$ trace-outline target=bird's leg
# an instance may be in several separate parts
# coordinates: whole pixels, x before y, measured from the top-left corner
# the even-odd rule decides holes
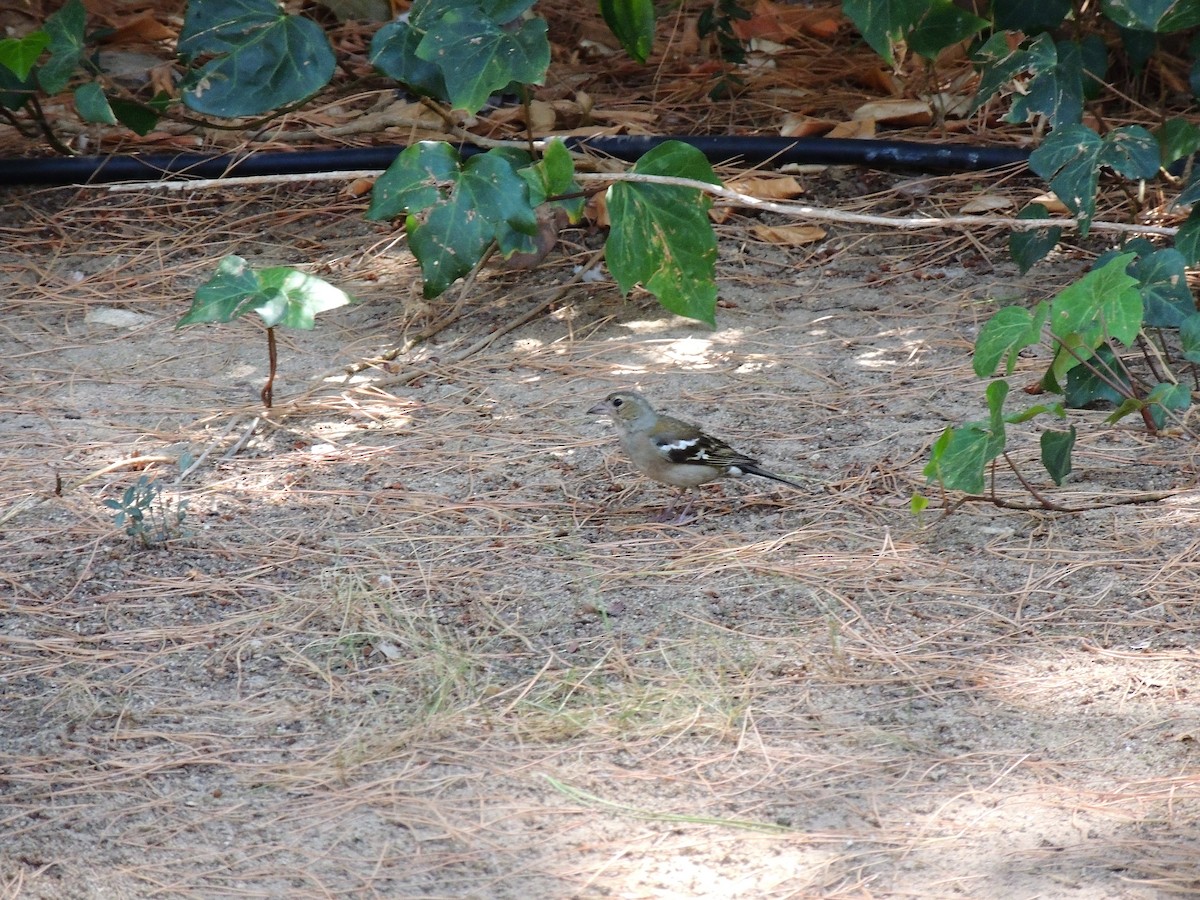
[[[695,495],[690,495],[687,503],[684,509],[674,521],[673,524],[678,525],[682,525],[689,524],[697,519],[691,513],[695,500]]]
[[[667,511],[666,509],[659,521],[679,526],[688,524],[695,520],[690,514],[695,500],[695,494],[688,488],[682,488]],[[688,496],[688,501],[681,512],[677,516],[673,516],[675,510],[684,495]]]
[[[655,522],[666,523],[679,524],[676,518],[676,510],[681,499],[687,492],[688,488],[681,488],[672,497],[670,502],[654,520]],[[691,504],[689,503],[687,509],[690,509]]]

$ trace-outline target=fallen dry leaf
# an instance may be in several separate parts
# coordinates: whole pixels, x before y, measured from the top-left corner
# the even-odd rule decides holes
[[[854,120],[871,120],[890,124],[911,125],[925,125],[932,122],[932,112],[928,103],[918,100],[893,99],[868,102],[851,113]]]
[[[1070,215],[1070,211],[1054,193],[1050,192],[1038,195],[1029,202],[1043,205],[1049,213]]]
[[[835,121],[806,115],[789,113],[784,116],[780,128],[780,135],[786,137],[803,137],[820,136],[826,134],[834,128],[837,123]]]
[[[761,241],[772,244],[788,246],[800,246],[815,243],[825,239],[827,232],[823,227],[807,225],[783,226],[754,225],[751,229],[751,233]]]
[[[826,138],[847,138],[851,139],[872,138],[877,134],[874,120],[867,120],[863,120],[839,123],[827,133]]]
[[[1013,209],[1016,205],[1014,201],[1008,197],[992,194],[985,194],[972,199],[961,207],[960,211],[965,214],[978,214]]]
[[[793,176],[782,176],[766,175],[764,176],[744,176],[730,180],[726,185],[729,189],[761,199],[773,200],[794,198],[804,193],[805,189]]]

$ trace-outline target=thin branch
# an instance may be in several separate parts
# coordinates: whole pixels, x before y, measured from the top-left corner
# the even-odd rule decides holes
[[[897,217],[847,212],[797,203],[763,200],[722,186],[684,178],[633,173],[613,174],[576,173],[578,181],[619,181],[668,185],[696,189],[739,205],[809,220],[881,226],[903,230],[916,230],[932,228],[978,228],[982,226],[1004,227],[1016,231],[1043,230],[1051,227],[1077,228],[1080,220],[1074,218],[1048,219],[1024,219],[986,216],[914,217]],[[1174,227],[1091,221],[1090,228],[1095,231],[1172,236],[1179,231]]]

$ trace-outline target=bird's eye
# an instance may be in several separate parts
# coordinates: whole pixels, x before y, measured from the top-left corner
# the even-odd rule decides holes
[[[615,408],[620,408],[625,402],[620,398],[614,398],[612,401],[612,406]]]

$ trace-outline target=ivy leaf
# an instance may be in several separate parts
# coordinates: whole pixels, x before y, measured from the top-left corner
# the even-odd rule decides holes
[[[1114,353],[1108,345],[1101,345],[1086,365],[1075,366],[1068,373],[1063,391],[1064,401],[1068,407],[1079,409],[1090,408],[1107,404],[1119,404],[1132,392],[1132,387],[1124,371],[1118,364]]]
[[[1089,128],[1078,124],[1070,124],[1055,129],[1031,155],[1029,165],[1036,174],[1047,179],[1058,198],[1079,218],[1080,236],[1086,235],[1094,212],[1099,172],[1099,159],[1103,144],[1102,139]]]
[[[1186,220],[1181,224],[1175,238],[1175,247],[1180,253],[1188,266],[1196,266],[1200,261],[1200,207],[1193,209]]]
[[[1174,203],[1175,206],[1191,206],[1196,204],[1200,199],[1200,166],[1194,167],[1194,169],[1188,181],[1177,198]]]
[[[1191,392],[1185,385],[1170,383],[1158,383],[1151,390],[1145,398],[1155,429],[1161,429],[1166,425],[1170,412],[1177,412],[1185,410],[1190,406],[1191,398]]]
[[[1160,163],[1165,169],[1178,160],[1190,157],[1200,149],[1200,127],[1181,117],[1172,117],[1160,126],[1154,133],[1161,151]]]
[[[166,93],[160,91],[155,97],[146,103],[140,103],[109,96],[108,101],[115,116],[121,123],[139,135],[147,135],[157,124],[161,115],[170,104],[171,100]]]
[[[1009,390],[1008,382],[998,379],[989,385],[986,392],[990,415],[988,423],[974,422],[955,428],[947,428],[933,445],[929,461],[923,471],[927,478],[938,481],[944,489],[963,491],[970,494],[980,494],[984,491],[986,466],[1004,450],[1006,438],[1002,407]]]
[[[47,94],[54,95],[65,89],[85,56],[86,11],[81,0],[70,0],[44,22],[44,30],[49,37],[49,58],[37,71],[37,80]]]
[[[1061,384],[1067,373],[1082,361],[1086,361],[1106,339],[1112,338],[1128,346],[1133,342],[1141,328],[1143,316],[1143,301],[1135,279],[1125,271],[1135,255],[1131,253],[1124,253],[1113,258],[1104,265],[1091,271],[1059,293],[1052,301],[1049,319],[1052,334],[1059,338],[1061,345],[1051,366],[1051,373],[1055,382]]]
[[[116,125],[117,119],[99,83],[95,82],[89,82],[82,85],[75,90],[73,95],[76,111],[85,122]]]
[[[530,205],[536,207],[557,195],[581,193],[581,189],[575,178],[574,163],[561,138],[553,138],[547,142],[541,159],[531,165],[519,168],[518,172],[527,183],[529,190]],[[587,200],[582,195],[568,199],[553,201],[554,205],[559,206],[566,211],[570,222],[577,223],[582,217]]]
[[[1160,166],[1160,150],[1157,140],[1148,130],[1141,126],[1133,125],[1114,129],[1105,134],[1102,139],[1102,146],[1097,160],[1099,164],[1108,166],[1122,176],[1132,179],[1148,179],[1156,176]]]
[[[1200,25],[1200,7],[1192,0],[1103,0],[1102,7],[1104,16],[1124,28],[1161,33],[1169,33]]]
[[[643,183],[617,182],[608,189],[607,206],[612,226],[606,246],[606,259],[622,293],[628,293],[639,281],[670,311],[715,326],[716,288],[715,284],[716,238],[707,214],[712,202],[707,195],[693,188]],[[633,168],[634,173],[677,176],[710,183],[720,183],[700,150],[677,141],[666,141],[643,156]]]
[[[212,0],[189,4],[176,50],[189,67],[181,84],[183,101],[191,108],[206,114],[225,117],[258,115],[309,98],[328,83],[334,71],[335,59],[328,41],[319,25],[310,19],[283,14],[274,0]],[[198,57],[214,57],[201,65],[193,65]]]
[[[1131,344],[1140,330],[1143,314],[1143,304],[1136,280],[1127,273],[1126,269],[1135,256],[1132,252],[1116,255],[1103,265],[1089,272],[1059,293],[1051,303],[1050,321],[1052,333],[1060,337],[1075,333],[1084,336],[1086,343],[1098,343],[1103,336],[1110,336],[1127,345]]]
[[[975,374],[980,377],[989,377],[993,375],[1001,359],[1006,357],[1006,375],[1012,375],[1020,350],[1038,342],[1049,311],[1049,305],[1041,301],[1032,313],[1022,307],[1010,306],[997,311],[982,328],[976,341],[973,363]]]
[[[22,79],[5,67],[0,67],[0,106],[12,110],[18,110],[24,107],[37,90],[36,73],[32,73]]]
[[[45,30],[36,30],[20,38],[7,38],[0,41],[0,64],[22,81],[28,77],[41,53],[50,43],[50,36]]]
[[[344,292],[320,278],[288,267],[271,267],[259,271],[260,291],[267,298],[266,302],[254,309],[268,327],[281,326],[299,329],[311,330],[315,324],[315,316],[319,313],[351,303],[353,299]]]
[[[652,0],[600,0],[600,9],[603,17],[610,30],[618,39],[628,55],[640,63],[645,63],[652,47],[655,29],[655,13]]]
[[[486,17],[478,8],[469,4],[461,8],[450,9],[430,28],[417,46],[416,56],[437,65],[445,81],[449,103],[472,114],[481,109],[491,94],[506,87],[510,82],[541,84],[550,61],[550,50],[545,19],[521,20],[515,31]]]
[[[1150,327],[1178,328],[1183,321],[1196,312],[1196,305],[1186,280],[1186,262],[1182,254],[1176,249],[1164,248],[1140,259],[1129,267],[1129,273],[1137,279],[1144,305],[1144,325]]]
[[[870,47],[890,65],[895,65],[893,46],[901,41],[908,30],[918,23],[929,5],[927,0],[844,0],[842,7],[845,14],[850,18]]]
[[[1066,431],[1050,430],[1044,431],[1040,436],[1041,459],[1043,465],[1056,485],[1061,486],[1065,477],[1072,471],[1071,455],[1076,439],[1076,428],[1072,425]]]
[[[1183,357],[1190,362],[1200,363],[1200,313],[1196,313],[1184,320],[1180,327],[1180,334]]]
[[[457,152],[446,143],[424,141],[403,151],[376,183],[367,217],[372,220],[389,219],[405,213],[409,244],[423,271],[425,297],[436,297],[476,265],[492,240],[497,240],[506,254],[517,251],[525,245],[516,235],[535,235],[538,229],[527,182],[515,169],[529,162],[527,155],[502,148],[472,157],[463,165]]]
[[[446,142],[421,141],[407,148],[399,154],[382,176],[378,178],[372,191],[372,199],[366,217],[374,221],[392,219],[402,214],[417,213],[447,198],[460,169],[460,155]]]
[[[241,257],[230,255],[221,260],[215,275],[197,289],[191,310],[176,323],[176,328],[199,323],[228,322],[251,311],[257,313],[269,328],[279,325],[311,330],[316,314],[352,302],[352,298],[339,289],[321,279],[288,267],[273,267],[257,272]]]
[[[1013,91],[1012,107],[1004,120],[1016,123],[1024,122],[1038,115],[1046,115],[1055,128],[1078,122],[1082,111],[1084,61],[1081,45],[1067,41],[1057,43],[1047,34],[1041,34],[1014,49],[1009,46],[1007,33],[997,33],[981,47],[974,58],[981,71],[981,80],[973,106],[976,110],[1007,86],[1014,83],[1020,86]]]
[[[1049,228],[1025,231],[1013,231],[1009,238],[1009,246],[1010,254],[1017,263],[1022,274],[1027,273],[1035,264],[1048,255],[1059,242],[1062,232],[1062,227],[1049,227]],[[1031,203],[1019,212],[1017,218],[1027,220],[1040,220],[1049,218],[1047,207],[1039,203]]]
[[[409,22],[396,20],[384,25],[376,31],[371,41],[368,58],[370,63],[383,74],[403,84],[415,94],[448,101],[448,94],[441,70],[435,63],[420,58],[415,51],[425,35]]]
[[[906,34],[906,42],[913,52],[929,60],[933,60],[946,48],[954,45],[988,27],[988,22],[960,8],[950,0],[928,0],[925,12]]]

